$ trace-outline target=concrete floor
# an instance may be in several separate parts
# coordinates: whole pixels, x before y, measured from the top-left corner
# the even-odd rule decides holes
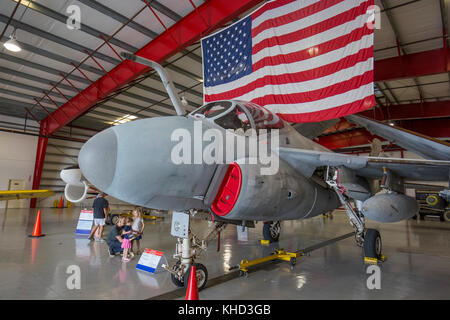
[[[238,278],[207,288],[200,292],[200,299],[407,299],[448,299],[450,295],[450,223],[435,221],[415,221],[411,220],[392,224],[379,224],[368,221],[367,226],[380,229],[383,240],[383,250],[389,259],[381,265],[381,290],[369,290],[366,285],[367,278],[366,267],[362,262],[362,250],[355,245],[353,238],[348,238],[311,252],[310,256],[300,257],[293,271],[286,262],[271,265],[249,273],[248,278]],[[0,210],[0,299],[146,299],[176,290],[167,272],[152,275],[136,269],[138,258],[124,264],[119,257],[112,258],[108,256],[106,243],[91,243],[85,238],[76,238],[74,233],[80,209],[58,209],[44,208],[42,212],[42,232],[47,236],[37,239],[29,238],[35,219],[36,211],[27,209]],[[210,279],[226,274],[229,267],[238,264],[242,258],[253,259],[269,254],[278,246],[287,250],[295,251],[353,231],[344,212],[336,212],[332,220],[320,217],[304,220],[283,222],[279,244],[266,247],[260,245],[262,223],[249,230],[248,241],[238,241],[236,226],[229,225],[222,235],[220,253],[214,240],[207,253],[200,262],[207,266]],[[142,246],[163,251],[171,263],[176,241],[170,234],[171,219],[169,215],[164,221],[147,221]],[[69,265],[78,265],[81,271],[81,289],[68,290],[66,283],[68,278],[67,269]],[[200,235],[205,235],[209,222],[194,220],[192,229]]]

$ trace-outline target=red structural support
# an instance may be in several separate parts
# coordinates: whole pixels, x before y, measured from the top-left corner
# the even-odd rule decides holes
[[[392,80],[404,78],[411,78],[448,72],[450,70],[447,57],[449,53],[449,49],[445,47],[444,48],[405,55],[395,57],[386,59],[378,60],[374,61],[374,80],[375,82]]]
[[[207,1],[176,23],[135,53],[135,54],[158,62],[162,62],[216,29],[225,23],[233,19],[242,13],[254,7],[264,1],[260,0],[243,0],[239,1],[219,0],[212,0]],[[66,103],[57,110],[52,113],[53,117],[48,117],[42,121],[44,126],[48,129],[48,133],[51,134],[90,109],[97,102],[127,83],[151,69],[131,61],[125,60],[85,89],[83,91],[83,97],[80,93],[71,99],[72,104],[78,105],[78,109],[74,108],[70,103]],[[71,117],[69,118],[64,117],[62,109]],[[206,26],[202,19],[206,19],[210,27]],[[85,95],[88,99],[83,98]],[[176,44],[173,39],[176,39]]]
[[[44,164],[45,155],[47,147],[48,142],[48,138],[46,137],[40,136],[38,139],[36,156],[34,173],[32,189],[34,190],[39,189],[42,171]],[[36,206],[37,199],[36,198],[32,198],[30,204],[30,208],[35,208]]]
[[[450,101],[436,101],[434,102],[427,102],[407,104],[384,106],[379,107],[359,113],[361,115],[381,121],[390,120],[404,120],[413,119],[436,118],[441,118],[450,117]]]
[[[341,128],[349,129],[349,130],[328,135],[317,138],[316,141],[327,148],[333,150],[347,147],[358,146],[368,144],[375,138],[377,138],[384,142],[385,139],[372,134],[366,130],[361,128],[351,130],[352,124],[345,125],[345,121],[339,124]],[[450,138],[450,118],[443,118],[441,119],[430,119],[408,120],[404,120],[396,121],[396,126],[435,138]]]
[[[226,23],[259,4],[264,0],[242,0],[238,1],[222,0],[209,0],[191,12],[135,53],[137,55],[161,63]],[[150,68],[125,59],[118,65],[82,91],[77,90],[78,94],[41,121],[40,134],[47,136],[53,133],[85,113],[97,103],[126,84],[150,70]],[[42,147],[38,144],[38,152],[36,162],[33,185],[39,187],[42,165],[38,165],[45,156],[45,147],[42,155],[39,151]],[[112,46],[102,37],[106,44],[118,55]],[[60,75],[72,86],[74,85],[62,74]]]
[[[354,146],[364,145],[369,143],[376,137],[382,141],[385,140],[377,136],[371,134],[364,129],[356,129],[348,131],[332,134],[325,136],[320,137],[316,139],[318,143],[331,150],[339,149],[347,147]]]

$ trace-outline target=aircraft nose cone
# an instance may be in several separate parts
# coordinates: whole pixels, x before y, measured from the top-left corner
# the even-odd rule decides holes
[[[79,165],[85,177],[100,190],[106,190],[111,184],[115,175],[118,146],[118,140],[115,131],[110,128],[99,133],[86,142],[81,149],[78,157]]]
[[[196,132],[194,120],[188,117],[172,116],[141,119],[113,127],[99,133],[90,139],[82,148],[79,155],[79,166],[85,178],[97,188],[113,197],[125,202],[150,208],[169,210],[183,210],[191,208],[200,208],[203,204],[202,199],[206,192],[216,168],[216,164],[196,163],[190,161],[179,163],[180,155],[193,155],[186,158],[193,159]],[[207,145],[200,133],[200,144]],[[181,152],[178,146],[186,146]]]

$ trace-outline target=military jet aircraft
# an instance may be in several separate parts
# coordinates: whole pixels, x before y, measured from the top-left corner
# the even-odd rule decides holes
[[[394,222],[410,218],[418,212],[417,200],[405,195],[404,179],[435,181],[448,181],[450,171],[450,144],[355,115],[347,116],[348,120],[419,155],[425,159],[400,159],[372,156],[353,156],[334,153],[311,140],[336,121],[290,125],[268,110],[251,102],[230,100],[207,103],[187,115],[165,70],[155,62],[125,53],[124,58],[152,67],[158,71],[177,112],[176,116],[141,119],[109,128],[95,135],[84,144],[78,156],[79,168],[64,170],[62,175],[66,183],[66,195],[74,202],[85,195],[88,181],[101,191],[126,202],[141,206],[194,214],[199,211],[207,211],[217,226],[203,242],[191,233],[186,239],[179,239],[176,252],[177,264],[169,269],[175,284],[181,286],[185,284],[190,268],[199,253],[213,237],[229,223],[251,227],[258,221],[264,222],[263,237],[271,241],[277,241],[281,232],[280,221],[310,218],[344,206],[355,232],[357,244],[364,247],[365,256],[379,258],[381,254],[381,236],[377,230],[365,228],[365,218],[381,222]],[[278,161],[274,171],[270,172],[269,163],[258,161],[259,154],[251,151],[251,138],[256,138],[257,150],[269,149],[273,161]],[[246,145],[243,151],[236,147],[211,146],[214,134],[216,143],[219,135],[240,141]],[[206,284],[207,271],[205,266],[196,263],[200,289]],[[202,158],[208,149],[214,161]]]

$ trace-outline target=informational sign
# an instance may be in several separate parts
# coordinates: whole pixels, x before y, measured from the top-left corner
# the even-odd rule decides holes
[[[162,266],[163,264],[167,265],[167,260],[162,252],[151,249],[145,248],[135,268],[154,274],[166,270]]]
[[[89,235],[91,230],[94,218],[93,217],[93,211],[91,210],[81,210],[75,234],[85,235]]]
[[[178,212],[174,211],[172,215],[172,221],[171,234],[176,237],[181,238],[188,238],[189,226],[189,214],[187,214],[183,212]]]

